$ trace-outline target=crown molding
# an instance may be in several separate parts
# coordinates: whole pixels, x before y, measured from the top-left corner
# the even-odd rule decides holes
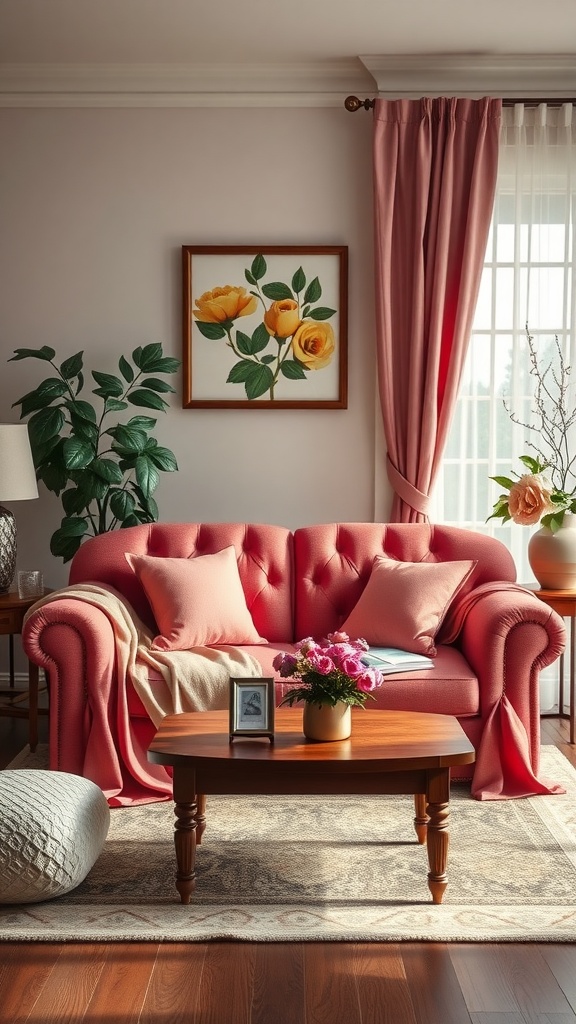
[[[436,54],[380,55],[360,56],[360,60],[375,81],[379,95],[391,98],[418,98],[424,96],[451,95],[474,97],[490,95],[506,98],[563,98],[576,96],[576,53],[560,54]]]
[[[291,64],[162,65],[156,64],[0,64],[0,107],[280,107],[341,106],[347,93],[374,89],[374,80],[357,57],[340,61]]]

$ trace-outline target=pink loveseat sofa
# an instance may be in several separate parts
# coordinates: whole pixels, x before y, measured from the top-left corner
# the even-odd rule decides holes
[[[376,555],[411,564],[472,560],[472,570],[451,603],[435,641],[437,648],[433,669],[388,676],[367,707],[412,710],[455,715],[477,750],[473,795],[496,798],[551,791],[546,781],[539,780],[539,671],[561,655],[565,640],[564,621],[531,593],[515,585],[515,567],[509,552],[500,542],[472,531],[435,525],[351,523],[312,525],[292,531],[272,524],[153,524],[113,532],[85,541],[71,563],[69,585],[90,582],[115,588],[153,630],[156,625],[144,591],[125,554],[188,559],[234,546],[244,596],[256,630],[267,641],[248,648],[261,664],[263,676],[276,676],[272,664],[275,655],[305,636],[321,637],[340,628],[360,598],[371,575]],[[137,694],[118,676],[112,627],[104,612],[62,591],[48,603],[32,610],[22,631],[26,654],[48,673],[50,693],[50,767],[90,777],[101,785],[113,805],[156,798],[144,765],[154,728]],[[276,678],[278,702],[291,683]]]

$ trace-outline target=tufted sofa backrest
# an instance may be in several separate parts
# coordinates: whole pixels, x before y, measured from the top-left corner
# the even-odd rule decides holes
[[[515,564],[507,548],[499,540],[462,528],[425,524],[340,523],[315,525],[298,529],[294,532],[295,626],[297,639],[309,636],[320,637],[339,628],[357,602],[370,576],[375,556],[385,554],[393,558],[410,562],[433,562],[469,559],[478,560],[475,569],[460,592],[461,596],[482,583],[498,580],[516,581]]]
[[[191,558],[216,552],[233,545],[236,551],[239,573],[248,606],[258,633],[270,641],[285,641],[293,636],[292,602],[293,598],[292,535],[285,527],[270,525],[233,523],[187,524],[150,524],[113,531],[89,539],[82,544],[71,563],[69,583],[93,582],[112,586],[125,597],[142,620],[152,629],[155,625],[149,603],[137,578],[125,558],[125,552],[162,557]]]

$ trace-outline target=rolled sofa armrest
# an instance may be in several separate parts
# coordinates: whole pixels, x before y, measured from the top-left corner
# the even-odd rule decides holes
[[[107,616],[99,609],[83,601],[63,596],[32,610],[24,624],[21,641],[30,660],[46,671],[48,680],[50,707],[50,768],[83,775],[88,743],[102,743],[97,758],[104,764],[109,757],[116,764],[119,755],[110,745],[110,725],[105,723],[115,703],[109,697],[115,684],[115,649],[113,629]]]
[[[526,589],[508,586],[482,594],[470,607],[456,642],[476,675],[479,683],[481,717],[485,719],[505,693],[524,725],[529,738],[532,763],[537,766],[540,741],[540,710],[539,675],[541,670],[555,661],[565,651],[566,629],[561,617]]]

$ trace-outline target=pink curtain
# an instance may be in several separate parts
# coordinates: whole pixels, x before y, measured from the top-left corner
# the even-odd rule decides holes
[[[457,395],[477,297],[492,211],[497,170],[501,99],[426,98],[419,100],[374,101],[374,151],[376,305],[379,390],[387,449],[387,474],[395,493],[390,519],[394,522],[423,521],[427,516],[428,498],[439,464]]]

